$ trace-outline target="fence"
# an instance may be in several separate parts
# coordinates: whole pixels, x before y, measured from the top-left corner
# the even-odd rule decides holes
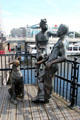
[[[8,64],[16,58],[16,57],[21,56],[21,66],[20,67],[23,75],[24,83],[31,84],[36,84],[35,71],[35,64],[36,58],[35,60],[36,56],[35,55],[27,54],[3,54],[5,55],[0,55],[0,62],[1,60],[0,65],[0,83],[1,81],[0,85],[1,85],[5,84],[5,86],[7,82],[9,77],[9,74],[12,68],[13,67]]]
[[[78,62],[76,62],[76,58],[75,60],[71,61],[73,60],[65,60],[67,61],[59,64],[58,63],[59,67],[58,72],[56,74],[54,80],[54,92],[58,94],[64,98],[64,99],[69,101],[71,102],[71,106],[78,105],[80,105],[79,101],[80,99],[80,93],[79,95],[80,87],[80,77],[79,73],[80,69],[80,66]],[[26,84],[36,84],[37,82],[37,80],[35,76],[35,69],[36,55],[32,55],[27,53],[23,54],[11,54],[0,55],[0,79],[1,83],[0,83],[1,85],[6,84],[9,77],[9,73],[11,70],[11,66],[9,65],[9,61],[10,62],[16,58],[18,56],[16,55],[20,55],[22,60],[21,66],[21,70],[23,74],[24,82]]]
[[[71,102],[71,106],[74,106],[74,104],[76,105],[80,105],[80,101],[79,103],[80,97],[80,93],[79,95],[80,89],[80,73],[79,75],[80,68],[80,64],[77,62],[76,61],[77,59],[76,58],[73,60],[65,60],[67,61],[59,64],[59,69],[55,76],[54,83],[54,92],[58,94],[60,96],[61,96],[66,100]]]

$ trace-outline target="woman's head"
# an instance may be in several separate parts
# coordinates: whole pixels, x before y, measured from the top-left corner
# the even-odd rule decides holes
[[[45,19],[41,19],[40,24],[40,28],[41,26],[42,31],[46,31],[48,29],[47,20]]]

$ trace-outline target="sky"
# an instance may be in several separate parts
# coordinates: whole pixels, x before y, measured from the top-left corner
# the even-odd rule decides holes
[[[9,35],[10,30],[13,28],[23,27],[27,25],[33,25],[39,23],[41,19],[46,18],[47,20],[48,26],[54,26],[55,24],[59,25],[60,24],[65,24],[70,27],[69,28],[70,30],[79,31],[80,31],[80,0],[0,0],[0,22],[2,26],[3,31],[5,31],[7,35],[8,33]]]

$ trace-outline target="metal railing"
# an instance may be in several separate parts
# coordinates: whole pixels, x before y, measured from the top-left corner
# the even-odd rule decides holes
[[[10,71],[12,70],[12,66],[9,65],[10,62],[16,59],[17,56],[21,56],[21,66],[20,67],[23,75],[24,83],[27,84],[36,84],[35,71],[35,66],[36,56],[35,55],[27,54],[3,54],[5,55],[0,55],[0,62],[1,60],[0,65],[0,85],[6,84],[4,85],[6,85],[9,78]]]
[[[58,71],[55,76],[53,86],[54,86],[53,89],[55,93],[59,94],[59,96],[61,96],[66,100],[71,102],[71,106],[78,105],[80,105],[79,101],[80,99],[80,93],[79,95],[80,89],[80,73],[79,75],[80,68],[80,64],[77,62],[76,61],[77,59],[73,60],[65,60],[67,61],[59,64],[58,65],[59,67]],[[6,84],[9,77],[9,73],[11,70],[12,69],[10,65],[9,66],[9,62],[10,62],[16,58],[17,56],[21,56],[22,61],[21,64],[21,70],[23,75],[24,83],[27,84],[37,84],[37,80],[35,76],[36,76],[35,73],[35,69],[36,55],[32,55],[28,53],[23,53],[25,54],[8,54],[0,55],[0,83],[1,81],[0,85]]]
[[[59,69],[55,76],[54,81],[54,85],[53,89],[54,87],[54,92],[58,94],[60,96],[61,96],[66,100],[71,102],[71,106],[78,105],[80,105],[80,101],[79,103],[80,97],[80,93],[79,95],[80,89],[80,73],[79,75],[80,68],[80,64],[77,62],[76,61],[77,59],[76,58],[73,60],[65,60],[67,61],[59,64]]]

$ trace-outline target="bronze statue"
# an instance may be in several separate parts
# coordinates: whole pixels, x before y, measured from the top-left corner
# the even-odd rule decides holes
[[[38,55],[39,56],[43,55],[44,57],[44,54],[47,54],[47,47],[49,39],[49,37],[53,36],[54,37],[57,35],[49,31],[48,30],[47,20],[45,19],[41,19],[40,24],[41,31],[37,34],[35,38],[36,40],[36,44]]]
[[[23,78],[22,74],[20,70],[20,61],[18,60],[15,60],[9,64],[11,65],[12,63],[12,66],[13,64],[11,73],[10,78],[11,84],[11,88],[8,89],[10,90],[8,90],[10,95],[11,99],[10,98],[11,102],[14,102],[12,103],[17,104],[17,98],[21,98],[23,101],[24,95],[24,85]]]
[[[52,77],[53,79],[55,74],[58,70],[58,66],[57,63],[65,61],[66,57],[66,48],[68,47],[68,43],[67,38],[68,29],[65,25],[61,24],[58,29],[57,34],[57,35],[59,38],[58,42],[55,44],[51,53],[47,58],[47,59],[44,60],[44,59],[41,60],[36,63],[37,65],[41,65],[40,64],[45,62],[45,69],[42,70],[42,73],[39,74],[38,79],[39,82],[37,83],[39,84],[38,93],[35,99],[31,100],[36,103],[39,102],[44,103],[49,102],[49,98],[51,97],[52,89]]]
[[[41,31],[37,34],[35,40],[36,38],[36,42],[37,54],[37,61],[39,61],[43,59],[43,58],[47,56],[48,53],[46,52],[48,52],[47,49],[49,38],[49,37],[53,36],[54,38],[56,35],[49,31],[48,30],[47,20],[45,19],[41,19],[40,24]],[[40,85],[39,89],[40,88],[42,87],[43,90],[43,82],[39,79],[38,78],[40,75],[43,68],[44,70],[44,64],[38,64],[40,65],[37,64],[36,66],[37,70],[36,70],[38,82],[38,85]],[[38,89],[38,94],[45,94],[40,92],[42,91],[45,92],[42,90]]]

